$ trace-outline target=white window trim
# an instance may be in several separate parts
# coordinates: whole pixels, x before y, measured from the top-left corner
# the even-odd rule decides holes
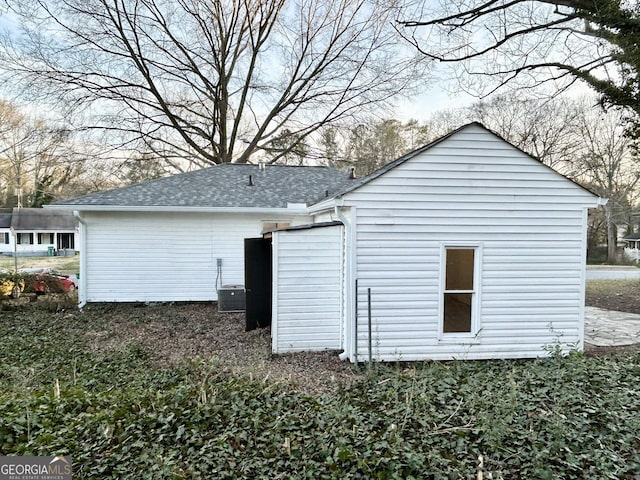
[[[55,232],[43,231],[45,232],[37,232],[37,238],[34,240],[37,240],[37,244],[40,245],[55,245]],[[53,240],[50,242],[45,242],[41,243],[40,240],[42,235],[43,238],[46,234],[47,237],[48,235],[50,240]]]
[[[483,244],[478,242],[443,242],[440,246],[440,275],[438,309],[438,341],[441,343],[480,343],[477,337],[481,327],[480,322],[481,288],[483,248]],[[462,332],[444,333],[444,295],[446,291],[446,253],[447,249],[474,249],[474,291],[460,291],[460,293],[472,293],[471,320],[471,332]]]
[[[36,236],[35,236],[34,232],[17,232],[16,237],[16,243],[19,245],[35,245],[37,240]],[[24,242],[23,240],[26,235],[29,240],[29,242]]]

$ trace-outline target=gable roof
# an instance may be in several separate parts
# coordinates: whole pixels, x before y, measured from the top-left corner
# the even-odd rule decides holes
[[[623,240],[640,240],[640,232],[636,232],[638,233],[634,233],[630,234],[623,238]]]
[[[52,207],[77,210],[95,210],[163,208],[245,209],[280,209],[295,204],[308,206],[339,198],[367,184],[398,166],[429,150],[467,128],[478,127],[493,135],[555,174],[558,178],[571,183],[595,198],[599,197],[584,187],[552,169],[534,157],[526,153],[480,123],[474,122],[456,129],[444,136],[389,163],[367,176],[351,180],[348,173],[325,167],[267,165],[263,168],[257,165],[245,164],[222,164],[196,171],[148,181],[133,185],[91,194],[57,202]]]
[[[78,221],[71,211],[36,208],[14,208],[12,209],[0,209],[0,228],[5,229],[13,228],[14,230],[25,231],[54,231],[67,230],[72,231],[76,229],[78,225]]]
[[[348,173],[325,167],[311,167],[268,165],[261,169],[259,165],[241,164],[221,164],[209,168],[144,182],[139,184],[105,191],[57,202],[53,207],[88,207],[95,206],[156,207],[246,208],[287,208],[288,203],[301,204],[311,204],[328,197],[343,189],[350,182]]]
[[[64,210],[57,210],[37,208],[14,208],[11,218],[11,227],[15,230],[23,231],[28,230],[35,231],[40,230],[44,231],[59,230],[75,230],[78,225],[78,221],[74,216],[72,212]]]
[[[11,227],[11,222],[12,214],[10,209],[0,209],[0,228],[5,229],[7,229]]]
[[[600,197],[576,182],[561,174],[545,164],[541,161],[512,144],[499,135],[478,122],[472,122],[456,129],[426,145],[414,150],[395,160],[383,166],[369,175],[355,180],[336,193],[332,198],[339,198],[357,189],[383,175],[389,171],[415,157],[429,150],[465,129],[472,127],[478,127],[493,135],[528,157],[535,161],[555,174],[560,178],[571,183],[595,197]]]

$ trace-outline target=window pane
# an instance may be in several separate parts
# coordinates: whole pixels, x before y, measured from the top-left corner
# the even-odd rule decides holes
[[[474,249],[447,249],[446,254],[446,290],[473,290]]]
[[[471,312],[472,294],[466,293],[444,293],[444,318],[443,333],[464,332],[471,332]]]

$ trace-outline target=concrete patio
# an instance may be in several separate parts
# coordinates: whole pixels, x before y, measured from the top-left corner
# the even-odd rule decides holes
[[[601,309],[587,306],[585,309],[585,343],[599,347],[604,347],[627,346],[640,343],[640,314],[621,312]]]

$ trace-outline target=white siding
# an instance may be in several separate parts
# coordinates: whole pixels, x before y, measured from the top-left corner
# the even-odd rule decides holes
[[[311,351],[337,349],[341,348],[342,262],[342,250],[343,234],[341,225],[300,230],[284,231],[274,233],[273,250],[274,294],[272,324],[273,351],[277,353],[296,351]]]
[[[368,354],[366,288],[372,288],[373,357],[383,360],[534,357],[546,354],[544,347],[556,343],[581,345],[583,316],[585,207],[595,205],[596,199],[590,194],[483,129],[472,125],[347,195],[343,204],[351,209],[351,220],[356,226],[356,274],[359,284],[358,307],[358,357],[363,360]],[[461,242],[474,243],[482,246],[481,282],[479,296],[479,333],[464,340],[445,338],[439,333],[441,265],[441,245]]]
[[[14,250],[14,240],[13,235],[10,229],[6,228],[7,229],[0,229],[0,253],[9,253],[13,254]],[[4,243],[4,239],[8,239],[8,243]]]
[[[297,222],[290,217],[276,218],[272,215],[160,213],[107,213],[85,212],[83,216],[86,226],[86,278],[82,283],[87,290],[80,295],[88,302],[169,301],[217,301],[216,282],[216,258],[222,258],[222,284],[244,284],[244,238],[261,236],[263,221],[275,220]]]

